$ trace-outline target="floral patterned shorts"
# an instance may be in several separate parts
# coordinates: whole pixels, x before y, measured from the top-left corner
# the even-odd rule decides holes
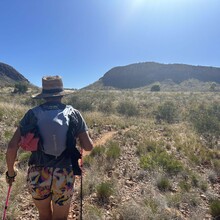
[[[72,194],[73,196],[74,186],[74,180],[75,180],[73,172],[71,168],[67,169],[68,168],[58,168],[46,167],[30,166],[28,170],[27,181],[28,189],[33,198],[34,199],[38,200],[42,200],[47,198],[52,195],[52,201],[56,204],[62,206],[71,202]]]

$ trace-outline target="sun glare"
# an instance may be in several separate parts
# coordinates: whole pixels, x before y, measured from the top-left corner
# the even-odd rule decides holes
[[[133,8],[137,8],[141,6],[144,2],[146,0],[133,0],[132,2],[132,6]]]

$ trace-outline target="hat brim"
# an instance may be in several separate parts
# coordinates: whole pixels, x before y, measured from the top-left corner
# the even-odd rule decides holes
[[[64,91],[56,93],[42,93],[34,95],[32,95],[32,98],[35,99],[39,99],[53,97],[58,97],[67,95],[68,94]]]

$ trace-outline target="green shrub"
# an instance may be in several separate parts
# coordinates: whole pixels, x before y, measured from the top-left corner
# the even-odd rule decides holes
[[[159,206],[159,204],[155,201],[156,200],[151,197],[144,199],[144,204],[151,209],[152,213],[155,213],[153,214],[157,213]]]
[[[157,111],[155,112],[156,116],[156,120],[159,121],[164,121],[168,123],[175,123],[173,122],[177,121],[177,108],[174,104],[173,102],[168,101],[163,104],[159,106],[158,107]]]
[[[23,150],[19,153],[18,158],[18,167],[22,169],[23,167],[25,170],[28,164],[29,159],[31,154],[31,152],[27,151],[23,151]]]
[[[160,91],[160,85],[158,84],[156,84],[151,87],[151,91]]]
[[[4,112],[3,109],[0,109],[0,122],[3,121]]]
[[[25,83],[17,83],[16,85],[15,83],[14,90],[13,92],[16,93],[23,94],[27,92],[28,88],[27,84]]]
[[[220,134],[220,105],[218,104],[213,104],[209,106],[207,105],[202,104],[202,105],[197,106],[190,110],[189,118],[191,123],[192,123],[195,128],[199,133],[204,135],[206,134],[210,134],[219,136]]]
[[[6,168],[5,153],[4,153],[0,151],[0,175],[5,172]]]
[[[165,151],[152,151],[145,155],[142,155],[140,158],[140,164],[141,168],[151,170],[158,166],[159,167],[161,167],[170,174],[176,174],[183,170],[183,168],[182,164],[171,155],[170,155]]]
[[[115,160],[115,159],[119,158],[121,150],[119,144],[115,142],[110,142],[108,146],[108,148],[106,152],[106,155],[107,159],[111,159]]]
[[[163,167],[163,169],[167,171],[168,173],[172,174],[176,174],[183,170],[183,166],[182,166],[181,162],[180,162],[174,158],[173,157],[173,156],[168,154],[168,153],[164,151],[165,152],[161,152],[157,157],[158,164]]]
[[[215,172],[219,175],[220,175],[220,160],[218,159],[213,159],[212,162]]]
[[[152,170],[156,167],[157,163],[154,159],[154,155],[146,154],[148,155],[142,155],[140,158],[140,167],[146,170]]]
[[[160,191],[164,191],[164,192],[170,189],[171,187],[171,185],[168,178],[166,177],[163,177],[159,178],[157,182],[157,186]]]
[[[93,158],[89,155],[87,155],[83,157],[83,166],[88,167],[90,167],[93,162]]]
[[[109,197],[113,194],[114,191],[112,183],[108,182],[103,182],[99,184],[96,188],[97,195],[98,199],[102,202],[104,202],[104,203],[109,201]]]
[[[191,180],[192,186],[197,187],[199,186],[199,180],[197,176],[193,174],[191,177]]]
[[[205,181],[201,181],[199,185],[200,189],[205,192],[207,191],[208,187],[208,183]]]
[[[182,191],[187,192],[189,192],[191,187],[190,184],[185,180],[183,180],[179,182],[179,187],[180,187]]]
[[[102,220],[103,218],[103,216],[102,209],[101,209],[98,207],[91,205],[89,205],[85,204],[85,207],[83,213],[83,219],[90,220]]]
[[[44,100],[42,99],[34,99],[31,97],[26,98],[22,103],[22,104],[29,106],[36,106],[44,103]]]
[[[93,149],[90,154],[91,157],[94,157],[103,155],[105,151],[105,148],[102,146],[97,146],[94,148]]]
[[[79,96],[72,96],[70,100],[69,99],[69,104],[73,105],[72,106],[80,111],[91,111],[93,110],[92,101],[92,100],[86,97],[80,97],[79,99]]]
[[[136,203],[137,202],[132,201],[128,201],[128,202],[120,204],[119,209],[119,217],[113,219],[128,220],[140,220],[149,219],[153,219],[150,215],[149,211],[145,208],[147,207],[142,207],[141,205]]]
[[[127,116],[137,116],[139,113],[139,111],[135,104],[131,103],[133,102],[124,101],[124,102],[119,103],[118,107],[117,105],[117,110],[119,114]]]
[[[115,108],[114,107],[113,102],[109,101],[110,102],[102,102],[100,105],[99,103],[98,110],[106,114],[111,114],[115,112]]]
[[[212,202],[211,200],[210,207],[210,211],[212,216],[216,219],[220,219],[220,200],[213,200]]]
[[[28,151],[25,151],[21,152],[18,156],[19,163],[20,162],[27,162],[31,154],[32,153]]]
[[[218,85],[214,82],[212,82],[210,86],[210,91],[215,91],[217,86]]]
[[[136,149],[136,154],[140,156],[141,155],[147,154],[149,152],[155,151],[154,152],[158,149],[158,145],[162,144],[161,145],[163,144],[161,143],[159,143],[155,141],[151,140],[145,140],[145,141],[139,144]]]
[[[7,142],[11,139],[13,135],[13,131],[11,130],[5,130],[4,133],[4,137]]]
[[[182,203],[183,198],[181,197],[183,197],[183,193],[178,192],[174,194],[168,194],[167,199],[168,205],[172,207],[179,208],[181,203]]]

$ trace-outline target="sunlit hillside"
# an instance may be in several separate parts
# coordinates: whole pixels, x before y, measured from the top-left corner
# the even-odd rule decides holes
[[[172,84],[176,86],[179,90],[183,89],[181,85],[187,81],[199,81],[204,84],[205,83],[220,83],[220,68],[214,67],[201,66],[197,66],[182,64],[165,64],[153,62],[145,62],[141,63],[137,63],[124,66],[115,67],[106,72],[100,79],[91,85],[86,88],[100,88],[101,84],[105,88],[112,87],[110,88],[127,89],[131,89],[145,87],[155,83],[161,83],[165,84],[169,83],[172,90]],[[201,91],[199,87],[196,87],[195,91]]]

